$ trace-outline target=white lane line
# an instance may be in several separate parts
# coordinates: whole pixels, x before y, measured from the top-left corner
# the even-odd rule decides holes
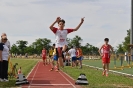
[[[34,85],[33,86],[37,85],[38,86],[65,86],[70,85],[72,84],[31,84],[31,86]]]
[[[73,87],[73,88],[77,88],[64,76],[60,71],[59,73],[70,83]]]
[[[133,77],[133,75],[131,74],[129,74],[125,73],[112,70],[108,70],[111,72],[119,74],[125,75]],[[84,64],[82,65],[86,66],[98,69],[102,70],[104,68],[101,68],[97,67]]]
[[[61,70],[63,73],[73,80],[76,80],[74,79],[69,75]]]
[[[26,78],[27,79],[31,73],[35,68],[37,65],[39,61],[36,63],[36,64],[28,74]]]
[[[39,62],[35,71],[33,77],[32,77],[30,85],[28,86],[28,88],[30,88],[30,86],[31,85],[36,73],[40,64],[40,62]]]

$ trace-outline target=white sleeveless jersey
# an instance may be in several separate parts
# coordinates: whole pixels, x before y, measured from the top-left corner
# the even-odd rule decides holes
[[[55,34],[56,38],[55,41],[56,39],[55,45],[56,43],[56,48],[60,47],[64,47],[63,46],[68,44],[66,40],[67,38],[67,34],[73,32],[73,29],[66,29],[60,30],[56,28],[54,28],[53,31]]]

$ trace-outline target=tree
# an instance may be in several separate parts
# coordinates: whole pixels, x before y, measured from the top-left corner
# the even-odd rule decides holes
[[[130,30],[131,29],[127,30],[127,35],[124,39],[124,43],[123,41],[121,45],[120,43],[117,47],[117,53],[123,53],[129,51],[130,47],[129,49],[128,44],[130,44]]]
[[[25,54],[24,49],[28,46],[25,46],[29,43],[27,41],[19,40],[15,43],[18,44],[19,51],[21,54]]]
[[[127,30],[127,35],[124,39],[123,46],[123,48],[125,52],[129,50],[129,48],[128,44],[130,44],[130,30]]]
[[[46,38],[42,38],[42,40],[40,37],[39,39],[35,39],[37,40],[31,44],[30,47],[32,47],[35,52],[33,53],[40,54],[41,52],[41,51],[43,48],[44,47],[48,50],[51,46],[50,47],[51,40]]]
[[[75,46],[79,46],[80,48],[81,44],[81,43],[83,39],[77,35],[72,39],[71,40],[71,45]]]
[[[123,45],[121,44],[120,43],[117,47],[118,49],[116,53],[124,53]]]
[[[9,52],[14,53],[19,53],[19,50],[16,44],[13,44],[11,48],[11,51]]]

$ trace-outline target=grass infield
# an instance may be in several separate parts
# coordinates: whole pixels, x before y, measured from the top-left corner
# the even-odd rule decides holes
[[[22,70],[22,72],[26,77],[28,74],[38,61],[37,59],[11,59],[11,61],[14,66],[15,63],[18,63],[18,65],[16,67],[18,70],[20,66]],[[6,88],[9,87],[10,88],[10,87],[15,87],[15,82],[16,82],[16,79],[15,78],[11,78],[9,77],[9,82],[0,82],[0,88]],[[9,66],[9,69],[8,69],[9,71],[12,70],[10,69],[10,66]],[[10,64],[9,65],[10,65]]]

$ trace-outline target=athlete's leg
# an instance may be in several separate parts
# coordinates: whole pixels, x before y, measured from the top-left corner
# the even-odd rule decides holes
[[[107,76],[108,76],[109,68],[109,63],[107,63],[106,66],[107,66],[106,75]]]
[[[82,57],[79,57],[79,60],[80,68],[82,68]]]
[[[67,45],[64,45],[62,49],[62,51],[64,51],[65,52],[67,48]]]
[[[63,60],[64,56],[62,52],[62,48],[58,47],[57,50],[58,54],[58,58],[59,66],[60,66],[64,67],[63,62]]]
[[[53,71],[54,67],[54,57],[53,60],[51,62],[51,67],[50,71]]]
[[[57,66],[56,70],[58,73],[59,69],[59,65],[57,55],[55,59],[56,63],[56,68]]]
[[[103,75],[102,73],[103,77],[106,73],[106,65],[103,61]]]

